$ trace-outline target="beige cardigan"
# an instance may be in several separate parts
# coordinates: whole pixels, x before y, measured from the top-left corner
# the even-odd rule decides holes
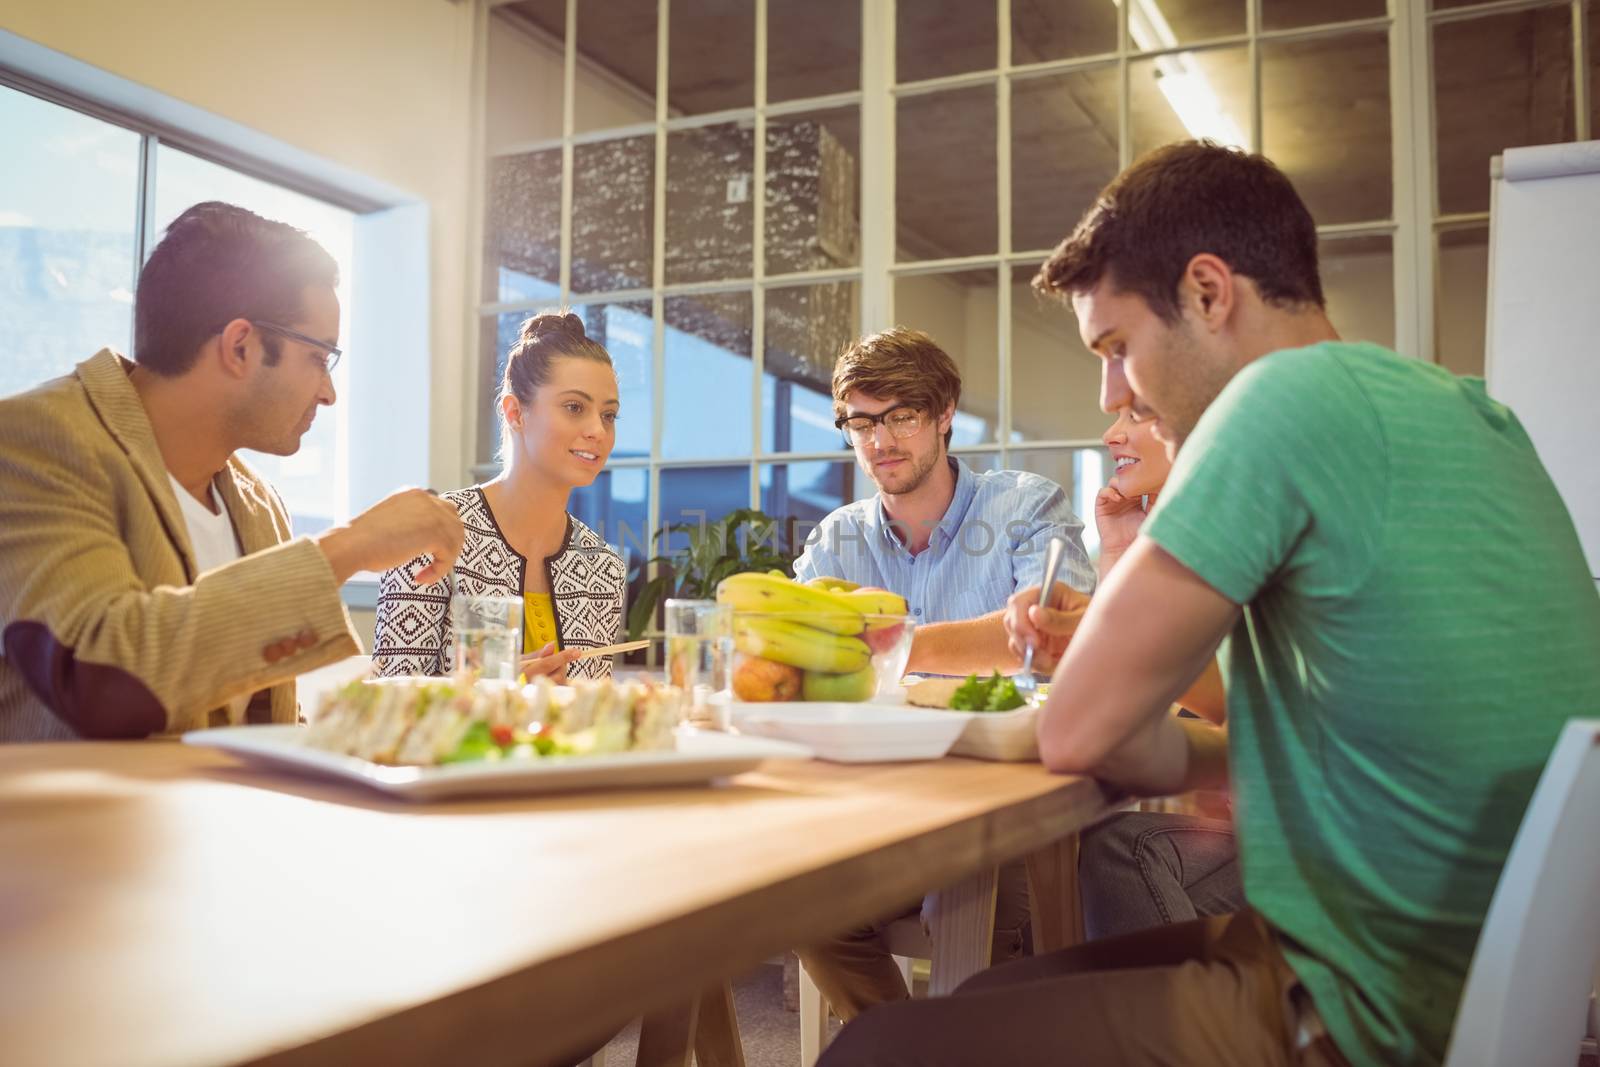
[[[296,722],[294,675],[360,651],[333,574],[320,550],[307,538],[291,540],[288,514],[276,493],[235,456],[214,482],[240,539],[243,555],[238,561],[197,575],[189,534],[144,409],[127,376],[131,363],[104,349],[69,375],[0,402],[0,741],[147,736],[227,723],[227,701],[250,694],[249,722]]]

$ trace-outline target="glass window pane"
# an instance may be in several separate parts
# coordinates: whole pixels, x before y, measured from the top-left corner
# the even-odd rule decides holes
[[[606,542],[624,553],[624,562],[631,570],[646,558],[648,519],[648,469],[628,467],[604,469],[591,485],[574,489],[569,498],[569,509],[573,515],[596,531]]]
[[[767,0],[767,101],[776,102],[853,91],[860,87],[861,0]]]
[[[962,450],[958,447],[951,450],[951,454],[963,461],[975,472],[986,471],[993,471],[1002,469],[1001,458],[998,452],[990,451],[975,452]]]
[[[877,489],[852,461],[811,461],[762,465],[760,469],[761,510],[779,520],[779,543],[785,550],[798,554],[814,525],[846,503],[872,496]]]
[[[754,105],[755,30],[755,4],[725,0],[673,0],[670,6],[671,28],[669,38],[669,108],[676,114],[703,114]]]
[[[1394,267],[1391,237],[1386,235],[1326,240],[1319,243],[1319,266],[1328,316],[1344,340],[1373,342],[1393,348],[1395,337]]]
[[[649,471],[644,468],[611,468],[601,472],[590,486],[574,489],[569,498],[568,507],[572,514],[600,534],[604,540],[620,553],[629,580],[623,608],[625,627],[628,608],[635,600],[649,576],[646,564],[654,552],[649,530],[648,507]],[[629,654],[628,663],[645,663],[640,654]]]
[[[579,3],[578,8],[576,46],[579,58],[574,85],[575,129],[577,133],[654,122],[656,109],[658,0],[606,0],[605,4]]]
[[[1262,27],[1270,31],[1384,16],[1387,12],[1387,0],[1319,0],[1315,3],[1307,3],[1303,0],[1262,0]]]
[[[895,315],[898,322],[929,334],[958,366],[962,376],[962,391],[952,429],[952,446],[986,443],[998,440],[999,406],[997,343],[998,308],[996,274],[992,269],[961,272],[906,276],[895,279]]]
[[[1241,48],[1175,54],[1134,61],[1130,66],[1130,103],[1134,159],[1162,144],[1196,138],[1210,138],[1226,145],[1247,145],[1250,109],[1250,67],[1247,50]]]
[[[562,152],[557,148],[489,160],[490,187],[485,236],[484,300],[504,302],[559,299],[559,254]]]
[[[998,61],[998,17],[993,3],[932,3],[924,1],[896,3],[896,81],[904,83],[975,71],[995,69]]]
[[[0,368],[0,396],[11,395],[61,375],[106,346],[131,356],[139,135],[0,85],[0,186]]]
[[[747,278],[753,275],[753,209],[751,184],[753,171],[753,128],[741,122],[675,132],[668,136],[665,271],[668,284]]]
[[[857,336],[859,319],[859,285],[855,281],[770,289],[765,294],[764,408],[763,427],[765,452],[815,452],[844,448],[840,432],[834,426],[830,380],[837,355]]]
[[[852,107],[806,115],[777,117],[768,120],[765,226],[766,271],[768,275],[857,265],[859,261],[859,109]]]
[[[1132,0],[1128,18],[1129,37],[1133,48],[1144,51],[1152,51],[1229,35],[1242,35],[1246,30],[1246,0]]]
[[[898,258],[902,261],[994,253],[999,246],[996,202],[997,162],[995,143],[996,97],[993,85],[915,96],[897,101],[896,205]]]
[[[1097,555],[1099,543],[1098,534],[1093,517],[1095,496],[1109,479],[1112,469],[1109,453],[1104,448],[1054,449],[1011,451],[1010,467],[1038,474],[1060,484],[1072,504],[1073,512],[1085,522],[1082,536],[1086,549],[1092,557]],[[1113,422],[1111,416],[1104,416],[1101,432]]]
[[[1509,147],[1570,141],[1575,137],[1570,9],[1563,6],[1442,24],[1434,27],[1435,110],[1437,127],[1438,207],[1441,215],[1489,209],[1491,157]]]
[[[661,506],[659,516],[662,526],[681,523],[695,524],[715,521],[734,510],[748,507],[750,502],[749,464],[719,466],[666,468],[660,471]],[[686,539],[682,533],[667,539],[672,549],[683,548]]]
[[[1435,320],[1436,326],[1437,361],[1455,374],[1479,376],[1484,375],[1488,269],[1488,228],[1445,231],[1438,235],[1438,294]]]
[[[157,232],[162,234],[173,219],[199,201],[220,200],[243,207],[269,219],[285,222],[305,231],[335,259],[340,274],[337,295],[342,310],[339,345],[352,355],[336,366],[333,376],[337,393],[348,398],[351,360],[381,359],[381,353],[361,352],[360,338],[351,334],[351,295],[356,285],[352,275],[355,217],[352,212],[163,145],[157,151],[154,205]],[[296,534],[318,531],[349,517],[349,435],[343,431],[349,406],[339,403],[319,414],[294,455],[284,457],[245,452],[246,460],[275,486],[290,509]],[[382,447],[372,442],[354,442],[356,447]]]
[[[493,153],[561,137],[563,120],[565,0],[524,0],[491,9],[488,25],[485,108],[485,138],[488,151]]]
[[[662,455],[667,458],[747,456],[752,453],[751,415],[752,377],[752,299],[748,291],[675,297],[665,300],[666,323]]]
[[[1387,35],[1381,33],[1362,33],[1348,36],[1262,45],[1263,150],[1292,180],[1318,224],[1326,224],[1387,219],[1392,215],[1392,159]]]
[[[655,139],[651,135],[574,146],[574,174],[571,285],[573,292],[597,292],[650,287],[652,278]]]
[[[612,457],[647,457],[651,452],[653,403],[653,330],[650,304],[646,302],[582,305],[573,309],[584,321],[586,334],[601,344],[611,356],[618,376],[620,408]]]
[[[1069,233],[1102,188],[1118,173],[1118,68],[1114,65],[1080,72],[1015,81],[1012,86],[1012,246],[1013,250],[1049,249]]]
[[[1018,65],[1116,52],[1117,30],[1117,4],[1096,2],[1043,4],[1033,0],[1009,0],[1011,6],[1012,64]]]
[[[1100,411],[1101,360],[1083,346],[1076,317],[1067,303],[1034,292],[1029,284],[1037,268],[1031,266],[1012,270],[1012,441],[1075,440],[1098,438],[1112,418]]]

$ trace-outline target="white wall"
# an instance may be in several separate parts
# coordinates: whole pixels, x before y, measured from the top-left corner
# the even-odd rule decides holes
[[[463,424],[471,349],[467,270],[475,252],[474,132],[478,118],[473,97],[474,4],[433,0],[139,0],[7,0],[0,12],[0,26],[20,36],[399,188],[426,202],[430,210],[431,276],[431,480],[438,487],[460,484],[469,464]],[[381,358],[381,353],[352,353],[352,358]]]

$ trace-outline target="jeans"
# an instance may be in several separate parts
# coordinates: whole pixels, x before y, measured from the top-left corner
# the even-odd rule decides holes
[[[1080,845],[1079,882],[1086,937],[1092,939],[1120,936],[1153,927],[1232,913],[1245,907],[1232,826],[1224,821],[1172,814],[1130,812],[1119,814],[1083,832]]]

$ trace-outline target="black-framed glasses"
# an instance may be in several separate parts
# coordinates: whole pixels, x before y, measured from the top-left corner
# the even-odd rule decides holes
[[[875,415],[859,414],[843,416],[835,420],[835,426],[843,432],[847,446],[868,443],[874,438],[878,424],[886,425],[892,438],[905,439],[915,435],[925,426],[925,416],[918,408],[902,405]]]
[[[275,323],[258,319],[249,321],[256,327],[285,337],[323,351],[327,353],[324,362],[325,370],[331,374],[339,362],[343,354],[342,350],[323,341]]]

